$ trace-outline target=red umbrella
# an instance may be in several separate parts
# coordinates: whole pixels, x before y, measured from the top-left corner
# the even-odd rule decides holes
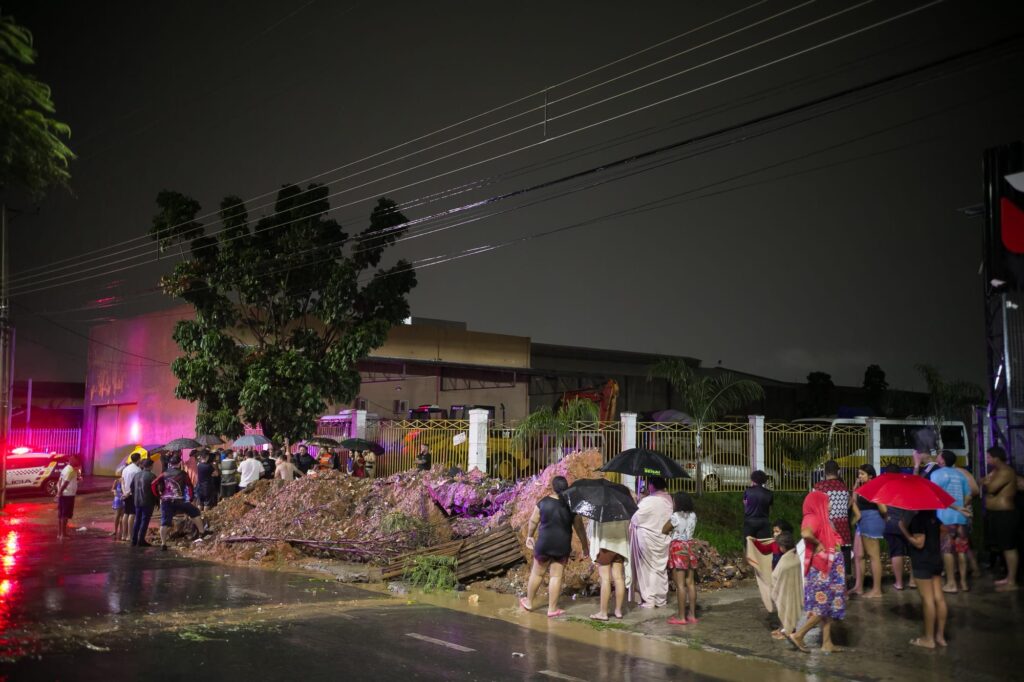
[[[855,492],[871,502],[913,511],[945,509],[954,503],[954,499],[941,488],[925,478],[909,474],[886,473],[879,476],[858,488]]]

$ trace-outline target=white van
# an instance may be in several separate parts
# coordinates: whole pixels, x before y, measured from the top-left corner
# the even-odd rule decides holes
[[[913,452],[937,448],[934,429],[929,421],[924,419],[877,419],[879,426],[880,463],[883,468],[891,464],[895,464],[908,472],[913,469]],[[960,420],[943,423],[941,430],[942,448],[956,453],[959,466],[968,466],[970,459],[970,444],[966,424]],[[820,424],[829,428],[829,442],[833,442],[836,427],[867,426],[867,417],[848,418],[809,418],[794,420],[795,424]],[[850,458],[863,459],[866,455],[867,442],[864,447],[849,453],[832,452],[840,466],[844,466],[843,460]]]

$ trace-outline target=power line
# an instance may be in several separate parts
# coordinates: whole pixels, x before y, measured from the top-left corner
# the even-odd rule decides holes
[[[675,41],[745,12],[763,4],[769,0],[759,0],[750,5],[667,39],[545,88],[523,96],[420,136],[311,176],[294,184],[301,185],[422,141],[541,95],[552,89],[558,88],[606,69],[667,44]],[[51,265],[115,248],[122,245],[142,240],[149,241],[149,235],[133,238],[68,258],[54,261]],[[245,203],[273,195],[278,190],[272,190],[247,198]],[[196,217],[195,221],[217,216],[218,212],[213,211]],[[46,265],[32,267],[24,272],[29,272],[50,267]],[[524,115],[518,114],[498,122],[499,124]],[[164,229],[171,230],[186,224],[181,223]],[[536,107],[525,113],[535,112],[541,109]],[[459,138],[447,139],[444,144]],[[478,132],[486,128],[481,128],[471,132]]]
[[[717,80],[668,97],[663,99],[604,119],[549,138],[549,141],[566,137],[651,108],[720,84],[741,76],[749,74],[790,59],[886,24],[940,3],[945,0],[934,0],[918,7],[890,17],[807,48],[802,49],[790,54]],[[476,162],[386,191],[390,193],[411,187],[501,158],[538,146],[544,142],[536,142],[491,157],[482,161]],[[22,291],[16,291],[11,295],[21,295],[34,293],[53,287],[40,287],[27,290],[23,288],[47,282],[63,279],[78,273],[70,273],[42,279],[36,282],[21,285]],[[79,278],[57,284],[52,286],[60,286],[99,277],[158,261],[156,258],[98,274]],[[323,215],[342,209],[372,198],[368,196],[361,199],[327,209]],[[328,195],[327,198],[352,191],[376,181],[372,181],[355,187]],[[273,229],[284,226],[305,218],[292,221],[271,225],[263,229]],[[408,169],[412,170],[452,155],[451,154]],[[397,173],[377,179],[382,181],[400,173]],[[137,256],[114,261],[120,262],[137,258]],[[824,20],[820,19],[803,26],[805,27]],[[851,10],[848,8],[834,14]],[[568,115],[573,112],[569,112],[561,116]],[[239,235],[240,238],[249,235]],[[757,44],[764,44],[764,40]],[[861,6],[857,4],[854,8]]]

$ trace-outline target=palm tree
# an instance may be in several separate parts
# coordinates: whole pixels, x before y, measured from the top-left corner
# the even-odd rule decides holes
[[[777,447],[781,450],[784,457],[800,465],[806,471],[808,490],[813,486],[813,473],[828,455],[829,439],[827,435],[818,435],[807,439],[797,440],[787,438],[779,441]]]
[[[667,379],[670,384],[682,397],[682,409],[691,416],[694,431],[697,468],[696,492],[700,495],[703,491],[702,458],[702,435],[708,424],[714,422],[723,415],[764,397],[763,388],[756,382],[738,378],[726,372],[711,376],[697,376],[692,367],[677,359],[665,359],[653,365],[647,378],[661,377]]]
[[[561,404],[556,411],[548,406],[541,407],[530,414],[517,425],[514,432],[514,438],[523,443],[533,436],[542,435],[554,436],[556,460],[562,457],[565,439],[577,426],[580,422],[593,422],[599,419],[599,411],[597,405],[592,401],[580,398],[574,398]]]
[[[956,417],[965,409],[984,402],[984,394],[981,388],[975,384],[961,380],[949,381],[943,378],[936,367],[926,364],[919,364],[915,367],[922,375],[926,382],[929,394],[928,418],[935,432],[938,450],[943,448],[941,430],[944,423]]]

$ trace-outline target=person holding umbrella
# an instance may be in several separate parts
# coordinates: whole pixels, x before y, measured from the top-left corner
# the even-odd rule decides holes
[[[589,544],[581,518],[573,513],[563,496],[569,485],[563,476],[555,476],[552,480],[550,493],[539,501],[529,521],[526,536],[526,547],[533,552],[534,559],[528,583],[526,596],[519,600],[520,606],[530,612],[545,572],[550,571],[547,616],[551,618],[565,614],[558,606],[564,568],[572,551],[572,533],[575,528],[585,554],[590,554]]]

